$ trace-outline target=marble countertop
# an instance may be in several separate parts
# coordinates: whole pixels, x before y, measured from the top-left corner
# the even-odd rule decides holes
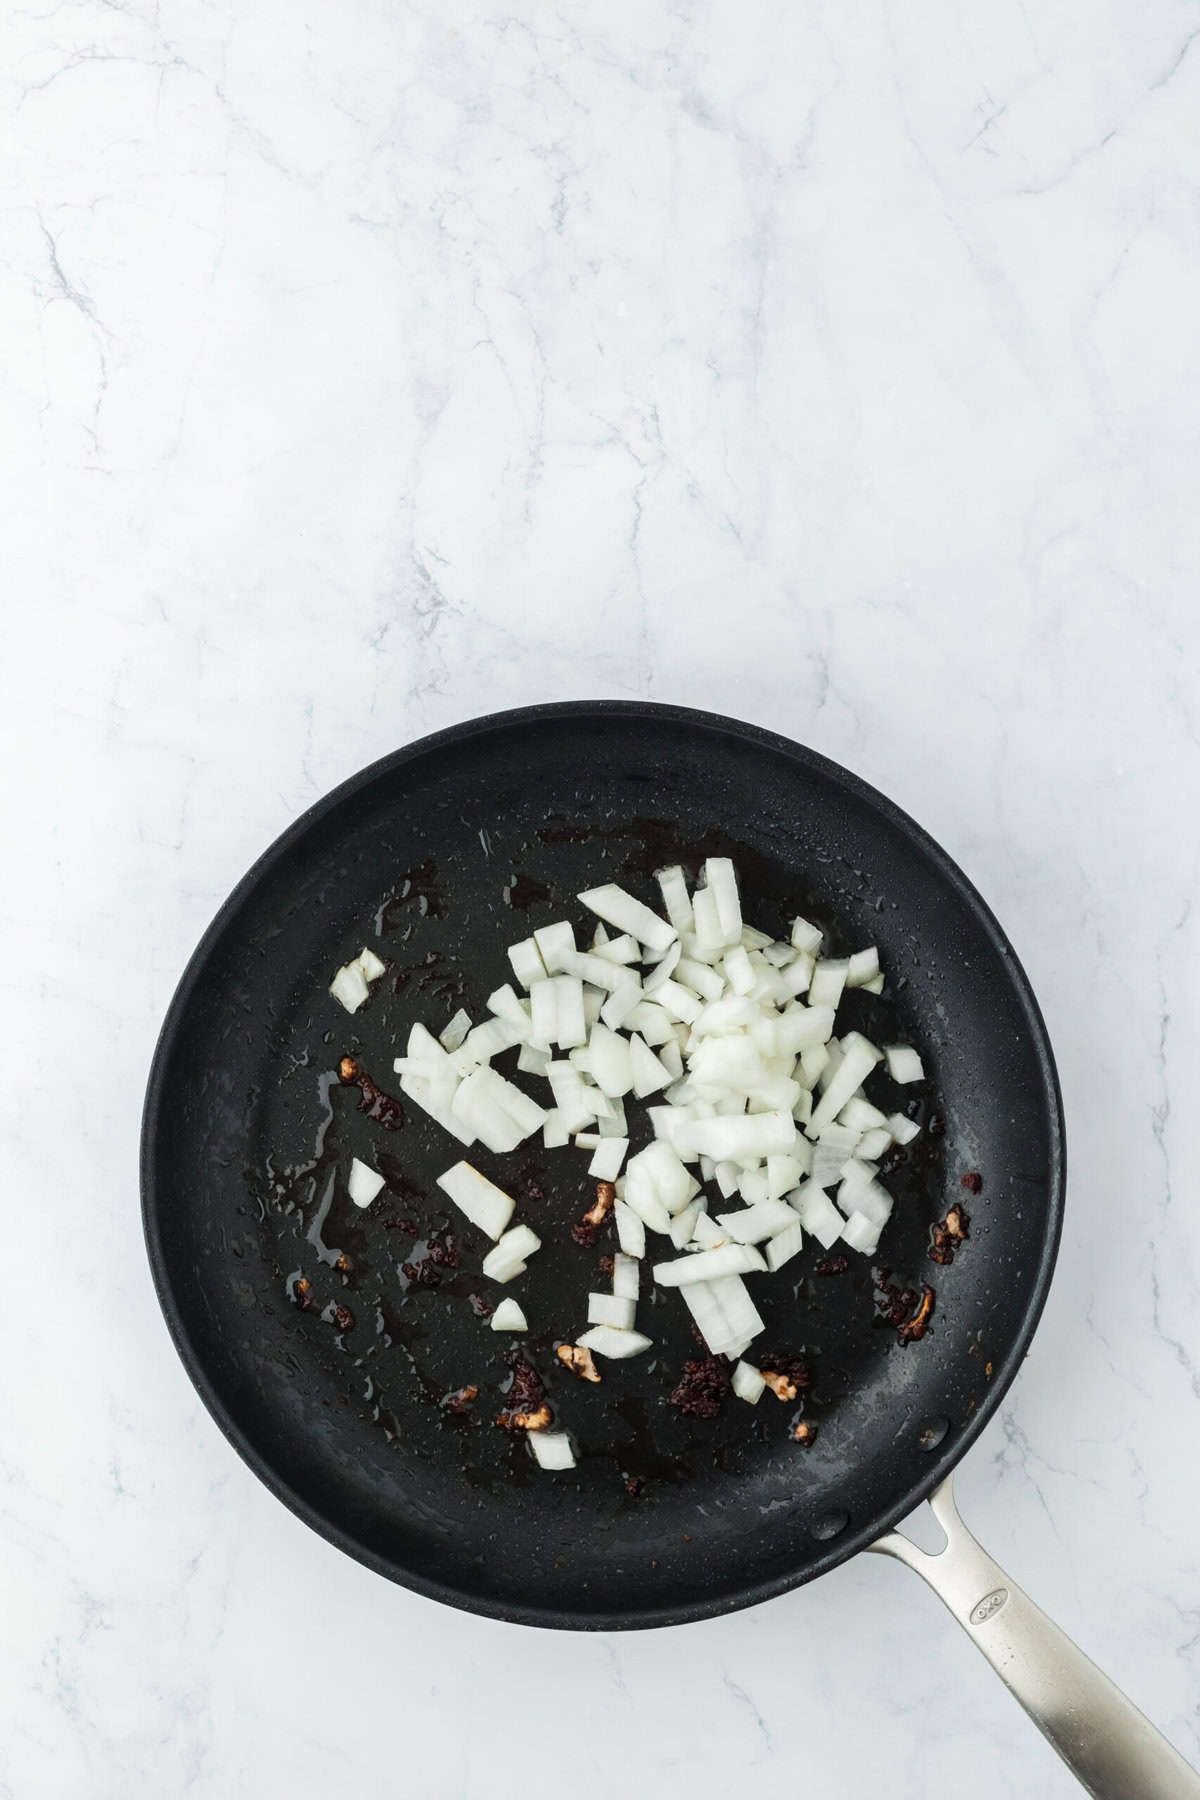
[[[1192,0],[916,8],[766,3],[423,6],[400,0],[61,0],[7,8],[0,30],[5,126],[0,304],[5,356],[5,881],[8,1195],[0,1795],[280,1800],[315,1792],[513,1800],[561,1781],[577,1800],[622,1793],[714,1800],[749,1782],[756,1796],[1060,1796],[1079,1791],[931,1596],[900,1566],[867,1557],[761,1610],[669,1633],[567,1640],[456,1615],[387,1585],[321,1542],[268,1496],[219,1437],[170,1349],[143,1258],[135,1184],[139,1106],[155,1032],[186,957],[219,901],[267,842],[330,785],[408,738],[478,712],[552,697],[642,695],[736,713],[808,742],[883,788],[948,846],[1002,917],[1044,1005],[1064,1081],[1073,1168],[1058,1278],[1026,1368],[958,1479],[963,1510],[987,1545],[1193,1759],[1200,1757],[1200,1218],[1189,1149],[1200,1058],[1196,891],[1200,668],[1200,17]],[[536,1752],[512,1723],[538,1695]]]

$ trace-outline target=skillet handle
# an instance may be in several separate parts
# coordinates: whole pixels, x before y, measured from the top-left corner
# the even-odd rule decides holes
[[[930,1505],[948,1540],[943,1551],[932,1556],[898,1532],[890,1532],[870,1546],[870,1550],[895,1557],[920,1574],[942,1600],[1089,1793],[1099,1800],[1200,1800],[1200,1777],[1143,1715],[1003,1571],[963,1525],[954,1500],[952,1476],[931,1494]]]

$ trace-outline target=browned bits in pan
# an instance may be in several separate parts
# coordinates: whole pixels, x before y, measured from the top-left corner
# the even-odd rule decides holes
[[[399,1101],[378,1087],[368,1074],[360,1067],[355,1058],[347,1055],[341,1058],[338,1065],[339,1077],[344,1084],[358,1086],[362,1096],[359,1109],[389,1130],[398,1129],[403,1123],[403,1110]]]
[[[703,1357],[685,1362],[682,1381],[670,1395],[670,1402],[686,1415],[707,1419],[716,1417],[729,1390],[729,1376],[725,1365],[709,1353]]]
[[[983,1185],[982,1175],[975,1171],[970,1171],[961,1176],[961,1186],[976,1197],[981,1193]]]
[[[842,1253],[822,1259],[815,1267],[814,1274],[819,1277],[831,1277],[844,1273],[849,1267],[848,1258]]]
[[[572,1237],[581,1247],[589,1248],[594,1245],[599,1228],[612,1210],[615,1200],[615,1184],[601,1180],[597,1185],[597,1196],[595,1202],[584,1215],[582,1220],[572,1228]]]
[[[508,1360],[513,1372],[507,1395],[509,1407],[497,1416],[496,1422],[506,1430],[541,1429],[550,1423],[550,1409],[545,1403],[544,1384],[536,1369],[517,1351],[513,1351]]]
[[[301,1275],[295,1282],[291,1290],[291,1297],[295,1304],[302,1310],[311,1310],[315,1304],[311,1282],[305,1277]]]
[[[882,1319],[897,1329],[898,1340],[902,1345],[917,1341],[924,1336],[935,1306],[935,1290],[926,1284],[919,1293],[915,1289],[901,1288],[891,1280],[889,1269],[881,1268],[873,1271],[877,1312]]]
[[[818,1435],[818,1428],[816,1424],[801,1420],[794,1428],[792,1432],[793,1439],[804,1447],[811,1447]]]
[[[933,1225],[929,1257],[939,1265],[948,1266],[952,1264],[957,1250],[969,1236],[970,1219],[964,1207],[957,1203],[948,1210],[945,1220]]]
[[[880,1318],[898,1328],[905,1323],[917,1304],[919,1297],[915,1289],[901,1287],[891,1280],[890,1270],[885,1267],[873,1270],[876,1309]]]
[[[468,1385],[452,1391],[444,1396],[441,1403],[443,1409],[457,1415],[465,1414],[479,1394],[478,1385]]]
[[[431,1257],[426,1257],[414,1262],[406,1262],[401,1265],[402,1272],[410,1284],[420,1287],[437,1287],[440,1279],[437,1267]]]
[[[801,1356],[789,1353],[766,1352],[759,1359],[758,1366],[765,1382],[780,1401],[791,1401],[796,1399],[799,1392],[811,1384],[811,1369]]]
[[[556,1353],[559,1360],[579,1378],[598,1384],[601,1380],[591,1351],[585,1347],[564,1343],[557,1346]]]
[[[901,1345],[917,1341],[924,1336],[934,1310],[935,1302],[935,1290],[926,1284],[923,1289],[918,1309],[914,1316],[899,1327],[898,1336]]]
[[[355,1317],[351,1310],[343,1304],[337,1303],[332,1303],[323,1316],[330,1322],[334,1324],[339,1333],[345,1333],[353,1329],[355,1322]]]
[[[551,1414],[549,1406],[544,1402],[533,1411],[503,1413],[497,1416],[497,1423],[511,1431],[522,1430],[531,1431],[545,1429],[551,1422]]]

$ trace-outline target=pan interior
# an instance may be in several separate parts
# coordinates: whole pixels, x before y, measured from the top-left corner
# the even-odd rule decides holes
[[[252,870],[196,954],[165,1027],[147,1106],[144,1177],[148,1239],[166,1314],[191,1374],[227,1434],[275,1490],[315,1527],[381,1572],[460,1606],[550,1625],[623,1626],[697,1617],[749,1602],[813,1576],[890,1524],[962,1453],[1016,1368],[1041,1306],[1057,1239],[1062,1189],[1061,1125],[1050,1049],[1018,964],[976,894],[929,840],[877,794],[818,757],[747,727],[669,709],[598,705],[541,709],[457,729],[377,765],[316,808]],[[819,1437],[805,1450],[789,1434],[798,1412],[766,1395],[755,1409],[731,1397],[713,1422],[684,1417],[668,1398],[695,1346],[677,1295],[640,1303],[638,1321],[656,1347],[636,1362],[605,1365],[600,1387],[551,1377],[560,1412],[584,1452],[574,1472],[547,1475],[495,1424],[510,1346],[475,1311],[484,1243],[445,1203],[434,1178],[462,1152],[410,1105],[400,1129],[386,1130],[334,1072],[346,1053],[394,1093],[391,1063],[416,1018],[438,1032],[460,1004],[479,1020],[489,991],[511,977],[504,946],[563,913],[581,919],[575,892],[614,879],[651,899],[654,866],[734,855],[748,920],[779,933],[798,910],[817,921],[836,951],[878,943],[889,993],[853,996],[838,1023],[919,1045],[930,1081],[903,1092],[874,1076],[887,1110],[913,1098],[926,1130],[887,1184],[899,1198],[879,1255],[901,1284],[936,1288],[933,1330],[907,1347],[877,1319],[870,1266],[856,1256],[842,1274],[817,1274],[823,1254],[812,1239],[785,1273],[754,1285],[768,1328],[758,1347],[803,1353],[815,1373],[805,1410]],[[592,1196],[582,1152],[542,1152],[536,1139],[511,1157],[478,1156],[545,1242],[516,1289],[533,1327],[525,1348],[542,1370],[554,1370],[553,1339],[580,1329],[608,1240],[587,1251],[568,1234]],[[369,1004],[351,1018],[326,995],[332,972],[368,942],[391,964]],[[972,1238],[949,1269],[928,1260],[931,1225],[967,1197]],[[389,1187],[365,1214],[347,1200],[344,1176],[355,1153],[387,1173]],[[479,1396],[460,1413],[452,1395],[469,1384]],[[983,1191],[965,1197],[960,1178],[976,1171]],[[437,1260],[452,1234],[458,1266]]]

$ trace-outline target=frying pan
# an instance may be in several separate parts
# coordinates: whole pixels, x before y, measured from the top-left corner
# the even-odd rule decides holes
[[[373,1569],[427,1596],[496,1618],[554,1628],[615,1629],[688,1622],[766,1600],[868,1548],[900,1558],[928,1580],[1090,1790],[1108,1797],[1200,1795],[1200,1782],[1174,1751],[973,1541],[954,1512],[949,1473],[987,1423],[1020,1365],[1044,1303],[1059,1240],[1065,1183],[1062,1108],[1047,1032],[1019,962],[982,899],[937,844],[880,793],[815,753],[744,723],[669,706],[603,702],[543,706],[471,721],[387,756],[318,803],[271,847],[230,897],[197,949],[170,1007],[149,1079],[142,1148],[143,1209],[151,1265],[168,1326],[191,1378],[225,1435],[272,1491],[317,1531]],[[487,994],[509,977],[504,946],[568,911],[578,890],[615,879],[648,896],[654,867],[718,853],[736,858],[750,919],[777,933],[797,911],[818,922],[834,952],[878,943],[889,992],[849,996],[838,1018],[880,1040],[918,1043],[929,1079],[913,1090],[871,1077],[889,1111],[908,1099],[924,1130],[887,1176],[898,1203],[881,1248],[894,1287],[935,1287],[933,1326],[919,1342],[900,1343],[868,1264],[820,1274],[815,1246],[756,1291],[770,1348],[804,1355],[814,1372],[804,1406],[818,1437],[801,1449],[783,1407],[729,1402],[712,1421],[686,1415],[668,1399],[694,1346],[679,1297],[663,1293],[638,1308],[654,1352],[606,1369],[599,1387],[552,1376],[556,1400],[581,1452],[576,1470],[548,1475],[493,1421],[507,1376],[506,1339],[486,1328],[479,1234],[452,1218],[434,1179],[460,1152],[427,1117],[337,1077],[346,1054],[387,1093],[392,1059],[416,1018],[438,1032],[461,1003],[479,1017]],[[485,1165],[545,1241],[521,1285],[530,1360],[553,1372],[553,1336],[578,1326],[605,1244],[581,1248],[568,1230],[591,1200],[582,1156],[526,1147]],[[327,995],[332,972],[367,942],[389,963],[368,1004],[351,1017]],[[928,1556],[891,1528],[928,1496],[949,1540],[942,1555]],[[929,1261],[931,1227],[965,1199],[971,1236],[948,1268]],[[389,1186],[367,1213],[349,1203],[344,1177],[356,1153],[385,1172]]]

